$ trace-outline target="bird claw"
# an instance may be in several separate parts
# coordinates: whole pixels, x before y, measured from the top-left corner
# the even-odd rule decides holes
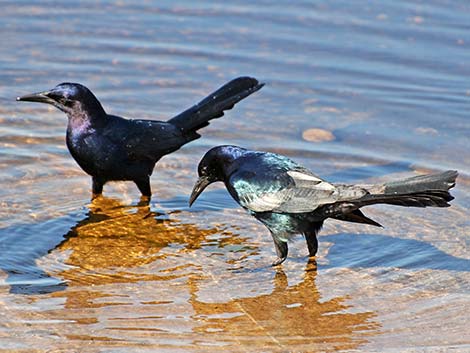
[[[280,257],[278,257],[272,264],[273,268],[275,266],[277,266],[281,264],[285,261],[287,257],[278,258]]]

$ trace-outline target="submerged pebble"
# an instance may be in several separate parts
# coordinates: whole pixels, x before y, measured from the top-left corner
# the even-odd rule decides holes
[[[331,141],[335,140],[335,137],[332,132],[331,132],[327,130],[316,128],[312,128],[305,130],[302,134],[302,138],[307,141],[312,142],[324,142]]]

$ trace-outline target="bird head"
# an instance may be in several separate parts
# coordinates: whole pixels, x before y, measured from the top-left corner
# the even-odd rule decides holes
[[[224,181],[228,173],[229,168],[235,158],[241,155],[241,154],[244,149],[236,146],[217,146],[208,151],[201,160],[198,166],[198,175],[199,177],[194,186],[189,201],[189,205],[191,206],[206,187],[215,182],[220,181]]]
[[[52,89],[47,91],[25,95],[17,98],[17,101],[27,101],[45,103],[50,104],[54,106],[69,115],[72,115],[77,112],[98,113],[105,112],[97,99],[87,87],[77,83],[61,83]]]

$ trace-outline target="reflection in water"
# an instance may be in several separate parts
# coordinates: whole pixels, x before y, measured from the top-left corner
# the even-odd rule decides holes
[[[201,228],[191,224],[185,224],[161,214],[151,211],[149,205],[125,206],[116,199],[100,197],[92,202],[87,217],[79,222],[64,236],[64,240],[55,247],[54,251],[69,254],[64,262],[71,267],[59,274],[65,278],[71,286],[79,284],[100,284],[122,282],[133,282],[141,280],[159,280],[163,276],[131,270],[158,261],[160,267],[165,268],[173,262],[168,257],[178,257],[183,253],[188,253],[214,242],[218,242],[223,245],[224,237],[217,240],[207,239],[212,235],[220,233],[222,228]],[[235,242],[243,245],[243,238],[229,237]]]
[[[152,212],[149,206],[124,206],[116,199],[102,197],[93,201],[85,215],[81,212],[72,214],[38,223],[18,225],[0,230],[0,248],[2,252],[0,267],[7,275],[5,281],[11,293],[22,294],[43,294],[64,290],[67,286],[82,283],[128,282],[157,277],[152,274],[140,274],[136,271],[131,273],[125,269],[140,267],[159,259],[162,265],[170,252],[173,257],[198,249],[204,244],[208,250],[226,245],[227,239],[242,250],[248,249],[242,237],[230,237],[222,225],[210,228],[197,227],[192,224],[184,224],[163,214]],[[54,262],[41,266],[49,257]],[[214,234],[220,235],[215,239],[209,239]]]
[[[222,227],[198,227],[192,224],[180,222],[152,211],[148,206],[124,206],[117,200],[99,197],[90,206],[86,217],[76,223],[65,236],[42,261],[62,261],[64,265],[53,276],[68,284],[63,291],[31,297],[40,313],[40,320],[32,321],[32,329],[48,331],[65,339],[70,347],[80,347],[83,342],[93,342],[92,347],[124,348],[130,344],[155,349],[200,349],[214,344],[233,348],[242,346],[245,351],[258,351],[266,346],[272,351],[284,351],[294,346],[300,351],[354,349],[368,341],[368,337],[377,333],[380,327],[373,312],[352,312],[344,296],[323,301],[315,282],[317,274],[316,263],[308,263],[301,280],[289,287],[286,274],[279,270],[274,276],[272,284],[269,280],[274,271],[240,271],[240,264],[255,262],[258,256],[257,249],[250,240],[224,231]],[[258,288],[254,292],[250,287],[255,283]],[[209,301],[201,299],[202,292]],[[228,300],[222,293],[229,293]],[[207,288],[221,288],[214,291]],[[236,283],[241,280],[242,286]]]
[[[269,347],[286,348],[294,346],[300,351],[331,351],[339,349],[353,349],[366,342],[367,337],[377,332],[380,326],[377,322],[370,320],[377,315],[371,312],[347,312],[348,306],[345,302],[346,298],[342,296],[321,302],[321,297],[315,283],[317,273],[316,262],[309,262],[305,270],[303,280],[299,283],[289,287],[285,273],[279,268],[274,279],[274,290],[269,294],[248,298],[236,297],[226,303],[205,303],[198,300],[197,295],[200,280],[190,281],[191,295],[191,303],[195,311],[194,318],[204,323],[195,330],[204,334],[201,339],[210,341],[216,339],[226,343],[239,344],[256,349]]]
[[[0,124],[0,347],[9,351],[110,351],[114,352],[325,351],[343,348],[349,351],[468,351],[470,299],[469,242],[470,170],[468,102],[468,29],[469,7],[466,1],[401,1],[351,2],[257,2],[241,1],[228,5],[206,1],[160,2],[92,1],[76,3],[27,1],[3,1],[0,19],[3,37],[1,51]],[[361,235],[323,233],[319,240],[333,244],[319,255],[319,274],[303,270],[304,257],[284,267],[288,278],[260,265],[271,253],[266,233],[246,217],[223,189],[212,189],[190,213],[185,207],[198,160],[209,147],[230,142],[254,149],[280,151],[334,182],[353,182],[421,169],[458,169],[461,173],[453,205],[445,216],[413,217],[407,209],[386,210],[386,228],[377,235],[365,235],[372,229],[348,227]],[[167,218],[140,207],[125,207],[107,198],[82,208],[89,194],[89,178],[80,172],[64,145],[64,119],[59,111],[47,113],[42,107],[18,106],[13,97],[64,81],[79,81],[96,88],[117,115],[124,112],[133,117],[166,119],[219,81],[254,72],[270,86],[254,101],[250,100],[205,130],[203,138],[161,163],[152,180],[161,187],[158,197],[167,200],[166,208],[184,210]],[[302,140],[302,132],[312,127],[330,131],[336,140],[317,144]],[[248,238],[226,232],[219,219],[240,226],[227,228]],[[374,320],[384,324],[379,336],[366,337],[376,329]],[[371,341],[366,347],[357,347],[364,340]],[[137,192],[129,188],[129,199]]]

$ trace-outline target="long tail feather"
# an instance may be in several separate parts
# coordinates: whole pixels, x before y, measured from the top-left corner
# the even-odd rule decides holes
[[[447,171],[443,173],[418,176],[402,180],[387,183],[381,186],[374,186],[370,187],[370,194],[366,195],[353,203],[363,206],[380,203],[404,206],[413,207],[447,207],[451,205],[447,203],[455,198],[449,193],[449,189],[455,186],[456,178],[458,174],[457,171]]]
[[[455,186],[455,182],[458,174],[456,171],[447,171],[439,174],[423,175],[379,185],[361,185],[341,186],[345,188],[355,189],[359,188],[367,190],[367,194],[360,198],[355,200],[340,201],[335,203],[325,205],[319,208],[315,214],[320,217],[332,218],[345,221],[368,224],[381,227],[381,225],[373,220],[365,216],[359,209],[364,206],[376,204],[386,204],[403,206],[408,207],[450,207],[449,202],[455,198],[448,191]]]
[[[224,111],[232,109],[234,105],[246,97],[262,88],[265,85],[254,78],[248,77],[239,77],[229,82],[208,96],[197,104],[169,120],[168,122],[177,126],[186,132],[190,133],[208,125],[208,122],[212,119],[218,118],[224,115]]]

